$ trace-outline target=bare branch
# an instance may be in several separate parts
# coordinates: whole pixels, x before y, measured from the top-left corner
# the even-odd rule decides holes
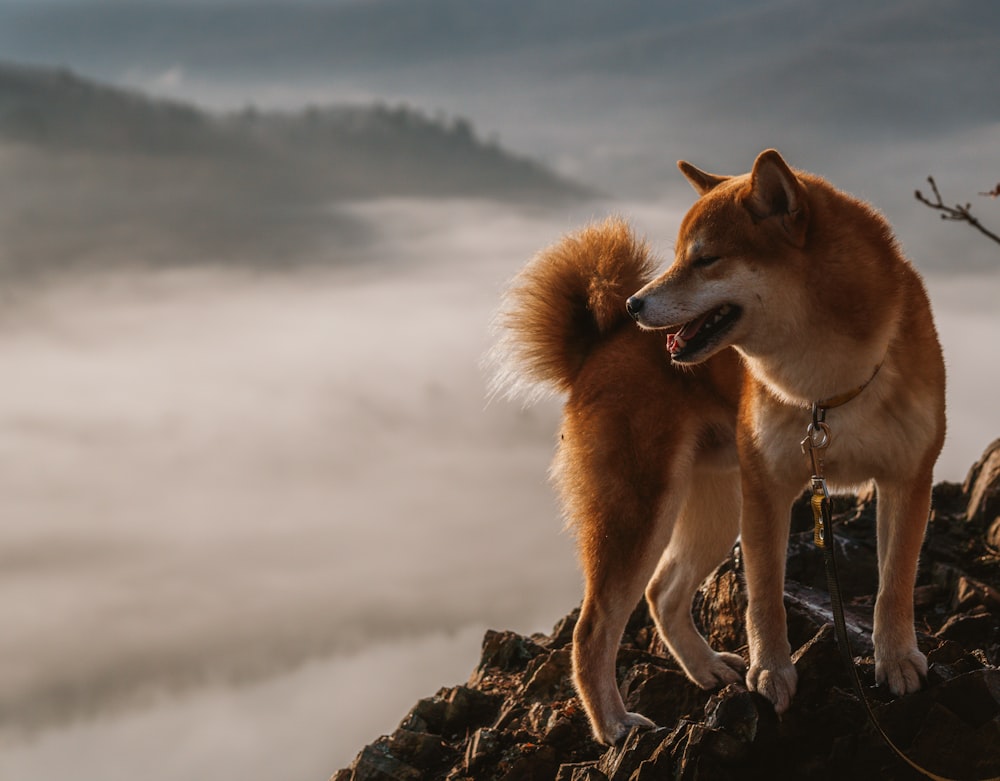
[[[915,191],[914,195],[916,199],[931,208],[941,212],[941,220],[965,222],[995,242],[1000,243],[1000,237],[983,226],[971,212],[971,204],[967,203],[963,205],[959,204],[950,207],[944,203],[933,176],[928,176],[927,180],[933,192],[934,200],[930,199],[919,190]],[[1000,194],[1000,183],[994,191],[980,194],[996,197]]]

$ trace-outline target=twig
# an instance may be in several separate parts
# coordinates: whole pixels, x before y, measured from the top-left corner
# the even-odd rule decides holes
[[[992,240],[1000,245],[1000,237],[983,226],[971,212],[971,204],[948,206],[944,204],[940,193],[933,177],[929,176],[927,180],[932,189],[935,200],[933,201],[928,198],[918,189],[914,194],[916,199],[931,208],[942,212],[941,219],[945,220],[966,222]]]

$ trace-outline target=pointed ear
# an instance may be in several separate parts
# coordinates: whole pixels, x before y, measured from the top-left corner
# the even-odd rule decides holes
[[[800,247],[804,246],[809,214],[807,195],[803,185],[776,150],[771,149],[761,153],[755,161],[750,179],[751,192],[743,203],[757,222],[773,217],[780,217],[781,225],[793,245]]]
[[[721,183],[728,180],[730,177],[711,174],[701,170],[685,161],[678,161],[677,166],[682,173],[700,195],[705,195]]]

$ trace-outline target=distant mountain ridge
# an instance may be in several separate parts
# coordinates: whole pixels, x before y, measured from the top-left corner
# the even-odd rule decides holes
[[[108,86],[81,77],[66,68],[45,68],[3,63],[0,67],[0,139],[56,149],[87,151],[160,153],[206,151],[216,145],[206,143],[213,134],[221,142],[218,123],[194,107],[175,102],[148,98],[136,92]]]
[[[431,117],[412,107],[383,105],[312,107],[291,113],[251,109],[217,114],[188,104],[146,96],[138,91],[106,86],[63,69],[0,64],[0,274],[8,278],[71,268],[197,265],[217,263],[280,269],[299,263],[349,263],[378,229],[344,207],[351,201],[387,198],[472,198],[519,203],[558,204],[588,197],[588,191],[526,158],[519,157],[478,137],[470,122],[461,118]]]
[[[1000,6],[992,0],[956,0],[945,12],[931,0],[892,0],[877,5],[859,0],[772,0],[750,3],[739,0],[623,0],[618,3],[578,0],[163,0],[130,3],[119,0],[8,0],[0,5],[0,50],[10,59],[64,61],[112,82],[234,106],[246,91],[264,87],[275,100],[346,94],[411,96],[415,102],[473,118],[478,125],[498,132],[507,143],[626,197],[687,194],[673,167],[678,158],[709,161],[720,170],[736,170],[764,147],[778,147],[803,165],[830,175],[848,189],[861,187],[881,149],[938,144],[968,148],[970,130],[983,149],[967,156],[989,158],[992,139],[981,140],[1000,119],[993,81],[1000,50]],[[911,183],[901,188],[887,182],[868,196],[899,197],[907,208]]]
[[[304,195],[334,199],[394,195],[471,195],[516,197],[532,195],[576,197],[586,194],[585,188],[558,177],[539,164],[479,139],[470,122],[461,118],[431,118],[415,108],[380,105],[313,107],[295,113],[261,112],[251,108],[236,113],[214,114],[184,103],[149,97],[134,91],[102,85],[61,68],[54,69],[0,63],[0,140],[42,148],[49,151],[120,156],[195,156],[220,167],[220,174],[246,169],[276,177],[286,185],[297,178]]]

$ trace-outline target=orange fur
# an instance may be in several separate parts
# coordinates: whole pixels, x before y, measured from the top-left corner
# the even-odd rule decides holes
[[[611,219],[571,235],[536,257],[517,277],[506,294],[499,321],[505,331],[496,352],[511,370],[568,395],[553,474],[569,521],[575,531],[587,588],[575,643],[574,666],[578,688],[600,738],[617,741],[620,722],[629,718],[614,685],[614,657],[625,622],[653,575],[684,505],[694,473],[735,470],[734,434],[739,372],[738,359],[731,351],[693,370],[672,366],[660,335],[638,330],[626,314],[625,298],[652,276],[653,263],[645,243],[635,238],[623,220]],[[682,583],[679,601],[688,608],[695,589],[735,540],[739,504],[729,507],[717,554]],[[668,576],[650,596],[651,604],[677,584]],[[693,624],[684,634],[692,645]],[[609,713],[604,701],[617,699]],[[740,662],[730,658],[726,671]],[[670,406],[683,398],[683,408]]]
[[[655,267],[646,244],[635,236],[623,220],[613,217],[600,225],[592,226],[570,236],[536,256],[516,277],[506,293],[496,321],[501,337],[495,351],[500,370],[494,380],[494,391],[507,391],[513,394],[530,386],[568,394],[592,348],[611,331],[629,322],[623,303],[629,295],[652,278]]]
[[[684,162],[679,167],[701,196],[682,221],[673,265],[652,282],[649,252],[621,220],[610,220],[567,237],[531,261],[509,289],[499,321],[504,330],[496,353],[508,366],[500,381],[510,389],[520,378],[566,395],[560,445],[553,472],[577,539],[586,588],[572,648],[575,682],[597,738],[613,744],[632,727],[652,725],[645,717],[625,710],[615,679],[615,656],[628,616],[644,592],[663,640],[691,679],[706,689],[743,678],[743,659],[712,650],[694,627],[689,607],[697,586],[725,554],[740,530],[747,576],[750,665],[746,681],[783,712],[795,691],[782,598],[789,509],[811,473],[799,450],[813,403],[869,382],[863,393],[826,417],[835,434],[823,459],[832,485],[853,486],[874,479],[879,492],[878,533],[880,583],[875,612],[876,675],[897,695],[915,691],[927,666],[915,643],[912,601],[917,559],[929,508],[931,472],[944,437],[944,366],[927,297],[919,276],[901,254],[886,223],[874,210],[814,176],[791,170],[774,150],[760,154],[751,173],[735,177],[707,174]],[[625,319],[626,306],[644,330]]]

